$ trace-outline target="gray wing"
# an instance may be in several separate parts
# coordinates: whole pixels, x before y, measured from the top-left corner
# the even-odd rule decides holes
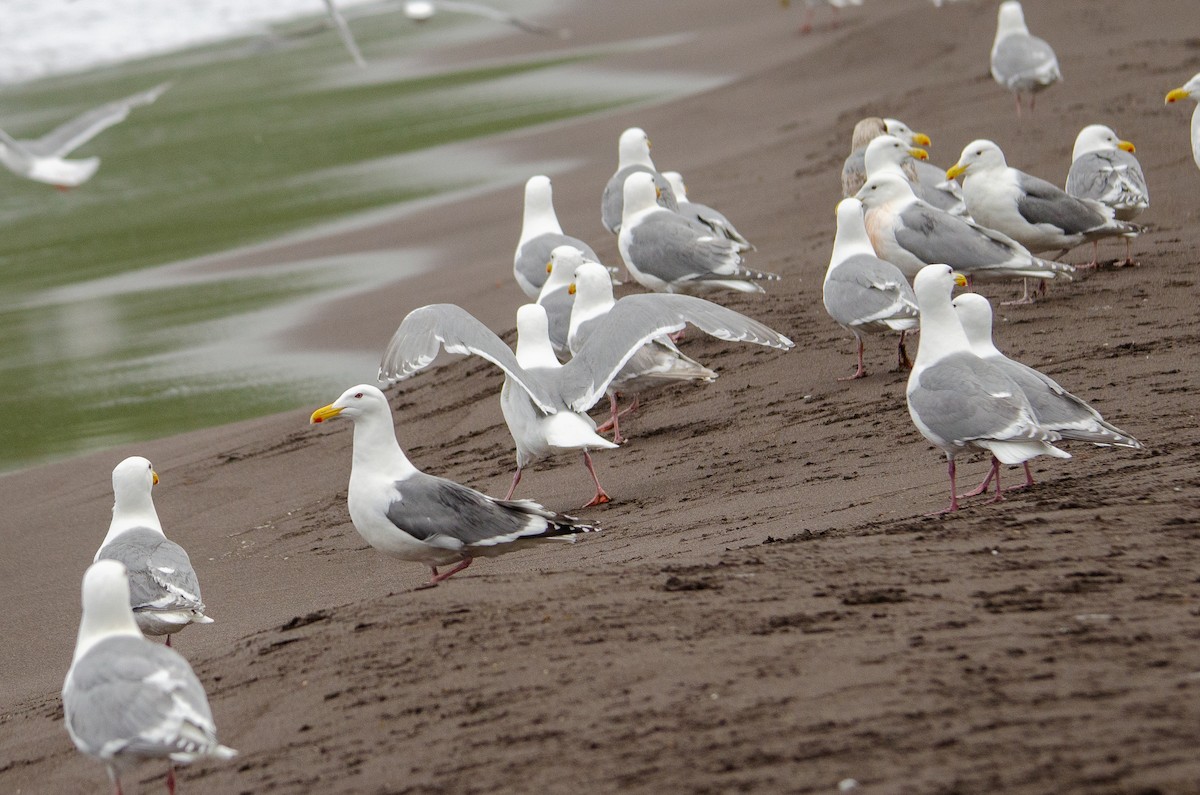
[[[686,201],[679,204],[678,209],[679,214],[695,220],[709,228],[715,233],[719,234],[747,249],[752,247],[748,240],[740,233],[729,219],[717,210],[706,205]]]
[[[614,233],[619,232],[622,223],[624,182],[629,175],[640,172],[653,174],[655,184],[659,191],[658,203],[661,207],[677,212],[678,203],[670,184],[656,171],[641,165],[632,165],[619,170],[610,178],[604,189],[601,200],[602,222],[606,229]]]
[[[1122,211],[1135,214],[1149,206],[1148,189],[1143,172],[1137,159],[1129,153],[1121,150],[1095,151],[1081,156],[1072,163],[1066,183],[1066,193],[1079,198],[1095,200],[1115,209],[1122,220],[1128,220],[1131,215],[1122,215]]]
[[[1021,216],[1031,224],[1050,224],[1068,234],[1082,234],[1105,224],[1109,219],[1095,207],[1070,195],[1049,182],[1018,171],[1017,182],[1020,192],[1017,199],[1017,209]]]
[[[84,752],[104,758],[123,752],[149,756],[201,753],[217,746],[212,715],[202,686],[184,659],[170,649],[139,637],[117,636],[103,640],[86,653],[72,668],[64,687],[63,700],[65,719],[73,740]]]
[[[560,289],[539,297],[537,303],[545,308],[548,318],[548,330],[551,343],[556,352],[563,354],[569,353],[568,339],[569,333],[571,312],[576,298],[567,288]]]
[[[860,148],[851,153],[844,162],[841,178],[843,198],[854,197],[866,181],[865,156],[865,148]]]
[[[930,430],[945,440],[959,446],[976,441],[1036,441],[1053,440],[1059,437],[1042,430],[1033,418],[1028,401],[1016,383],[997,367],[969,353],[951,354],[918,375],[918,388],[908,394],[910,408]]]
[[[628,254],[637,269],[672,284],[678,284],[697,279],[736,275],[741,259],[733,243],[725,237],[714,234],[711,229],[672,212],[654,212],[642,218],[638,224],[629,230]]]
[[[389,383],[405,379],[432,363],[441,348],[452,354],[472,354],[480,356],[501,368],[513,381],[524,389],[543,412],[552,414],[556,411],[545,384],[521,367],[512,351],[489,329],[463,308],[451,304],[433,304],[414,310],[405,317],[385,349],[379,369],[379,381]]]
[[[991,68],[994,78],[1012,91],[1030,91],[1045,87],[1062,78],[1056,56],[1049,44],[1042,39],[1025,34],[1015,33],[1004,37],[997,44],[991,58]]]
[[[840,263],[833,269],[823,287],[824,303],[830,315],[841,325],[851,326],[888,320],[916,319],[919,315],[914,292],[904,276],[893,264],[867,254],[858,254]]]
[[[337,8],[333,0],[324,0],[329,17],[338,33],[345,47],[357,65],[365,68],[366,62],[344,17]]]
[[[634,353],[654,338],[681,330],[689,323],[708,334],[727,341],[748,342],[783,349],[794,347],[792,341],[767,326],[730,309],[697,297],[672,294],[630,295],[619,300],[591,332],[573,358],[560,371],[561,396],[575,411],[586,411],[603,395],[608,385]]]
[[[514,263],[514,270],[520,273],[536,290],[530,297],[535,298],[548,277],[547,268],[553,249],[561,245],[571,245],[583,252],[585,258],[596,262],[600,261],[592,248],[586,243],[574,237],[556,233],[547,233],[530,239],[518,250]]]
[[[963,220],[919,203],[912,203],[899,214],[900,223],[895,230],[896,240],[902,247],[927,264],[944,263],[956,268],[965,269],[988,266],[1011,261],[1017,252],[1012,246],[993,236],[986,234],[978,227]]]
[[[170,87],[170,83],[163,83],[151,89],[106,104],[86,112],[39,138],[22,142],[28,151],[39,156],[63,157],[104,130],[126,119],[132,109],[152,103]]]
[[[125,565],[129,576],[131,607],[135,610],[167,611],[180,610],[204,610],[197,577],[186,551],[181,546],[149,528],[136,528],[123,532],[100,550],[96,558],[118,560]]]

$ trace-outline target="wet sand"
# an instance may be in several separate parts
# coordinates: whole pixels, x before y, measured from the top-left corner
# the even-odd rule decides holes
[[[621,130],[636,123],[650,132],[658,167],[681,170],[695,199],[720,207],[759,248],[747,264],[785,276],[766,296],[721,296],[722,302],[775,326],[798,342],[787,355],[690,336],[684,350],[722,374],[713,385],[658,391],[624,427],[632,441],[595,459],[613,504],[578,513],[605,526],[599,538],[482,561],[437,589],[413,591],[428,571],[370,550],[347,520],[350,423],[309,428],[304,410],[87,456],[0,477],[5,549],[0,568],[5,597],[0,674],[0,790],[30,792],[102,790],[103,766],[76,753],[63,728],[58,694],[78,627],[78,582],[109,522],[111,466],[133,452],[150,457],[163,480],[154,495],[166,532],[190,551],[215,623],[176,636],[208,690],[222,741],[242,751],[233,763],[200,763],[180,773],[182,792],[831,792],[847,777],[876,793],[1030,792],[1177,793],[1200,791],[1198,472],[1196,275],[1200,179],[1186,143],[1190,107],[1163,106],[1163,95],[1199,70],[1191,1],[1028,3],[1029,24],[1056,45],[1066,78],[1023,120],[986,72],[994,21],[992,3],[875,2],[844,16],[843,27],[798,37],[799,12],[710,0],[666,5],[614,0],[578,8],[561,21],[597,43],[628,37],[628,23],[653,36],[694,30],[695,36],[613,59],[625,69],[677,67],[733,77],[726,85],[692,97],[506,136],[488,145],[522,156],[581,162],[552,176],[562,225],[617,265],[616,240],[600,229],[598,203]],[[1084,274],[1034,306],[997,309],[997,342],[1014,357],[1043,369],[1148,445],[1143,452],[1070,445],[1074,460],[1035,462],[1036,486],[995,506],[976,499],[955,516],[925,518],[947,501],[944,461],[911,426],[888,340],[867,347],[868,379],[837,383],[853,369],[853,339],[827,318],[819,300],[850,129],[862,115],[893,115],[934,137],[933,161],[948,166],[972,138],[993,137],[1017,167],[1061,183],[1078,129],[1099,120],[1135,143],[1153,195],[1133,267]],[[509,273],[520,222],[519,185],[313,245],[330,251],[425,245],[439,253],[442,269],[329,309],[295,346],[382,345],[408,309],[450,300],[505,330],[522,298]],[[512,446],[498,409],[499,373],[479,360],[459,360],[391,389],[401,443],[418,467],[502,495],[511,476]],[[577,460],[528,472],[518,493],[564,511],[586,501],[592,488]],[[498,57],[528,43],[506,37],[445,59]],[[127,776],[128,791],[159,788],[162,765],[148,763]],[[1016,296],[1019,284],[983,287],[994,301]],[[984,475],[983,460],[960,466],[962,484]]]

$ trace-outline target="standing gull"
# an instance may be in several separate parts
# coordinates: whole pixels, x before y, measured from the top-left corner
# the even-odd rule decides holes
[[[1053,50],[1047,42],[1031,35],[1025,22],[1022,8],[1019,0],[1007,0],[999,6],[997,29],[991,53],[991,73],[996,82],[1013,93],[1016,101],[1017,115],[1021,116],[1021,93],[1030,94],[1030,112],[1034,111],[1035,95],[1062,78],[1057,58]]]
[[[151,89],[99,106],[76,117],[37,139],[16,140],[0,129],[0,163],[19,176],[65,189],[78,186],[92,177],[100,165],[100,158],[66,159],[67,155],[89,141],[104,130],[126,119],[133,108],[153,103],[171,84],[163,83]]]
[[[170,793],[175,793],[175,763],[188,764],[201,758],[230,759],[238,752],[218,743],[212,714],[203,687],[184,658],[173,650],[144,639],[129,607],[129,581],[121,562],[100,559],[89,567],[82,580],[82,615],[72,663],[65,678],[62,693],[65,727],[77,749],[105,763],[116,794],[121,795],[120,774],[147,758],[168,758],[167,782]]]
[[[582,251],[586,257],[595,261],[600,260],[589,245],[582,240],[564,234],[553,205],[551,180],[543,175],[535,175],[527,180],[524,191],[524,204],[522,228],[514,255],[514,277],[524,293],[535,300],[548,276],[547,266],[552,250],[561,245],[570,245]]]
[[[618,168],[606,184],[601,199],[602,224],[613,234],[619,234],[623,219],[624,187],[627,178],[634,173],[647,173],[652,175],[654,184],[658,191],[655,198],[661,206],[673,211],[678,210],[678,203],[669,183],[655,168],[650,156],[650,140],[642,128],[629,128],[620,135],[618,147]]]
[[[575,293],[570,289],[576,268],[585,261],[584,253],[572,245],[564,245],[554,248],[546,269],[549,275],[538,296],[536,303],[545,309],[548,320],[548,331],[550,342],[556,354],[563,358],[570,354],[568,342],[572,310],[575,300]]]
[[[571,37],[570,29],[549,27],[534,23],[512,14],[482,3],[459,0],[406,0],[402,10],[408,18],[416,22],[426,21],[434,16],[437,11],[469,14],[512,26],[526,32],[541,35],[553,36],[564,39]]]
[[[764,292],[758,281],[780,279],[778,275],[750,270],[742,267],[737,244],[703,224],[656,205],[656,188],[652,175],[645,173],[634,173],[625,182],[623,219],[618,239],[618,249],[631,276],[646,288],[658,292],[694,292],[722,288],[745,292]]]
[[[840,9],[852,6],[859,6],[863,5],[863,0],[805,0],[805,9],[801,26],[798,31],[802,35],[807,35],[813,31],[813,24],[817,7],[831,7],[833,15],[832,27],[840,27]],[[787,8],[790,4],[790,0],[780,0],[781,6]]]
[[[918,180],[911,180],[909,168],[916,164],[923,163],[928,156],[924,149],[912,147],[900,139],[889,134],[874,139],[868,144],[864,153],[864,166],[868,178],[890,173],[908,182],[915,195],[932,206],[955,215],[966,216],[966,209],[960,191],[957,196],[953,191],[940,187],[932,187]],[[952,181],[943,180],[943,185],[958,185]]]
[[[125,458],[114,469],[112,475],[114,503],[110,528],[93,560],[111,559],[122,563],[128,572],[133,615],[142,632],[148,635],[166,635],[166,645],[171,646],[171,635],[193,623],[206,624],[214,621],[205,615],[198,579],[186,551],[179,545],[165,537],[153,503],[151,491],[159,479],[150,462],[143,457]]]
[[[613,448],[617,445],[597,435],[595,423],[584,413],[598,402],[612,380],[641,347],[653,339],[682,330],[689,322],[712,336],[731,341],[751,342],[783,349],[792,347],[791,341],[762,324],[724,307],[691,296],[630,296],[617,303],[568,363],[562,365],[555,357],[548,338],[546,313],[542,307],[530,303],[518,309],[516,351],[511,350],[491,331],[461,307],[445,304],[422,307],[406,316],[388,344],[380,366],[380,380],[391,383],[408,377],[432,363],[443,346],[448,353],[479,355],[500,367],[506,375],[501,394],[501,409],[516,447],[517,467],[506,499],[513,496],[525,466],[553,454],[580,450],[597,492],[585,507],[610,501],[596,475],[588,449]]]
[[[367,542],[384,553],[430,566],[433,575],[425,587],[432,587],[471,565],[475,557],[493,557],[545,541],[574,542],[579,534],[598,530],[571,517],[551,512],[534,502],[497,500],[453,481],[423,473],[410,462],[397,441],[391,411],[385,395],[375,386],[359,385],[346,390],[336,401],[311,413],[311,424],[342,416],[354,421],[353,454],[347,504],[353,525]],[[456,564],[453,568],[439,574],[437,567]]]
[[[1200,99],[1200,72],[1182,86],[1172,90],[1165,96],[1165,101],[1168,105],[1187,98]],[[1196,105],[1191,119],[1190,138],[1194,162],[1200,168],[1200,104]]]
[[[916,181],[924,190],[920,195],[935,206],[958,215],[966,215],[966,209],[963,201],[961,187],[957,182],[946,177],[946,169],[933,164],[927,159],[914,159],[909,161],[916,174]],[[884,119],[887,134],[894,136],[913,148],[925,148],[931,146],[931,138],[923,133],[914,132],[908,125],[896,119]]]
[[[638,409],[638,393],[645,388],[685,380],[713,381],[718,374],[686,356],[666,337],[659,337],[644,344],[629,359],[611,380],[606,390],[610,400],[610,419],[598,431],[614,430],[614,442],[619,444],[624,441],[619,428],[619,416]],[[598,263],[583,262],[576,268],[570,289],[574,292],[575,302],[571,312],[568,342],[572,353],[577,353],[616,303],[610,281]],[[618,411],[618,397],[622,394],[634,394],[633,403],[623,411]]]
[[[885,333],[899,331],[898,362],[900,367],[911,366],[904,345],[906,332],[918,327],[918,310],[915,296],[905,276],[892,264],[877,257],[866,232],[861,203],[855,198],[841,200],[837,208],[837,230],[830,261],[823,284],[823,301],[829,315],[855,336],[857,343],[857,369],[853,375],[839,380],[853,380],[866,376],[863,358],[865,333]]]
[[[690,201],[687,195],[685,183],[679,172],[672,171],[661,173],[671,186],[678,202],[677,213],[700,222],[737,244],[740,253],[755,250],[754,246],[740,233],[729,219],[717,210],[706,205]]]
[[[1065,187],[1067,193],[1077,198],[1097,201],[1113,210],[1115,218],[1122,221],[1131,221],[1149,206],[1148,188],[1140,164],[1134,155],[1135,147],[1131,142],[1119,139],[1112,129],[1103,125],[1095,124],[1085,127],[1078,135],[1073,149],[1072,160]],[[1125,235],[1126,255],[1125,265],[1133,264],[1130,247],[1130,238]],[[1094,247],[1093,262],[1099,258]]]
[[[1071,455],[1052,446],[1062,435],[1038,424],[1029,401],[1016,383],[1002,369],[971,352],[969,342],[951,304],[951,292],[956,281],[964,283],[947,265],[935,264],[922,269],[913,282],[922,324],[916,360],[908,381],[906,395],[910,415],[919,432],[947,455],[951,499],[949,507],[940,513],[958,510],[955,457],[963,451],[980,450],[993,455],[993,472],[996,482],[996,500],[1002,500],[998,464],[1016,465],[1043,454],[1069,459]]]
[[[1051,378],[1037,370],[1007,357],[996,348],[992,339],[993,317],[991,306],[985,297],[971,292],[954,297],[952,305],[966,336],[972,353],[997,366],[1018,385],[1030,403],[1034,417],[1041,426],[1060,434],[1063,440],[1085,441],[1100,446],[1118,446],[1140,449],[1142,444],[1122,430],[1104,420],[1100,414],[1085,402],[1067,391]],[[999,465],[993,460],[993,468],[979,487],[963,496],[972,496],[985,492]],[[1033,480],[1029,465],[1025,462],[1026,486],[1032,485]]]
[[[976,222],[1010,237],[1035,253],[1061,248],[1060,255],[1085,242],[1108,237],[1136,234],[1140,227],[1114,218],[1113,210],[1094,200],[1075,198],[1051,183],[1008,166],[1001,148],[992,141],[980,139],[967,145],[956,164],[946,172],[949,178],[963,177],[963,193],[969,213]]]
[[[844,162],[841,177],[843,199],[855,196],[867,179],[865,163],[865,150],[872,140],[888,133],[885,120],[878,117],[868,117],[859,121],[852,132],[851,153]],[[918,176],[914,163],[911,159],[903,166],[906,178],[911,182],[917,182]]]

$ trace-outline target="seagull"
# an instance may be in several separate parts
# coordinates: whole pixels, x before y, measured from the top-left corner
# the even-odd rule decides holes
[[[112,471],[114,505],[109,529],[93,561],[108,559],[122,563],[128,571],[133,615],[141,631],[148,635],[166,635],[166,645],[171,646],[171,635],[192,624],[214,623],[205,613],[198,580],[187,553],[181,546],[165,537],[152,500],[151,489],[160,481],[150,461],[140,456],[125,458]]]
[[[570,354],[568,339],[572,310],[575,300],[575,294],[570,288],[577,267],[585,261],[585,254],[579,249],[570,245],[561,245],[554,249],[545,269],[549,275],[538,296],[536,303],[545,309],[548,319],[548,331],[550,342],[556,354],[566,356]]]
[[[836,28],[840,25],[840,9],[852,6],[859,6],[863,5],[863,0],[805,0],[806,6],[802,23],[798,31],[802,36],[813,32],[813,22],[817,6],[828,6],[832,8],[833,18],[832,26]],[[780,0],[782,8],[787,8],[790,4],[790,0]]]
[[[892,264],[877,257],[866,232],[862,205],[856,198],[841,200],[837,207],[837,229],[830,261],[822,287],[824,305],[828,313],[837,323],[853,333],[857,341],[857,369],[853,375],[839,380],[853,380],[867,376],[863,359],[865,333],[885,333],[899,331],[898,367],[911,367],[904,344],[906,333],[919,325],[919,313],[915,296],[904,274]]]
[[[614,234],[619,234],[623,219],[624,186],[627,178],[633,173],[646,172],[653,176],[654,184],[658,190],[657,201],[664,207],[673,211],[678,210],[678,203],[669,183],[655,168],[650,155],[650,139],[642,128],[628,128],[621,134],[618,144],[618,168],[606,184],[601,199],[601,216],[604,227]]]
[[[970,215],[976,222],[1010,237],[1034,253],[1061,248],[1059,256],[1082,243],[1108,237],[1136,234],[1141,227],[1114,219],[1114,211],[1095,200],[1075,198],[1053,184],[1008,166],[1001,148],[992,141],[981,139],[967,145],[956,164],[947,171],[948,178],[963,177],[963,193]]]
[[[1168,105],[1187,98],[1200,98],[1200,72],[1182,86],[1172,90],[1165,96],[1165,101]],[[1200,104],[1198,104],[1192,114],[1190,138],[1193,156],[1196,165],[1200,169]]]
[[[716,373],[683,354],[668,337],[658,337],[642,345],[611,380],[606,390],[610,400],[610,420],[597,429],[599,433],[611,429],[617,445],[624,441],[619,428],[619,416],[637,410],[639,403],[637,393],[648,387],[686,380],[711,381],[718,377]],[[569,290],[574,293],[575,302],[571,312],[568,344],[574,356],[616,304],[611,283],[605,276],[603,267],[596,263],[583,261],[575,269]],[[634,402],[624,411],[618,411],[618,395],[634,393]]]
[[[938,207],[958,215],[967,215],[960,185],[955,181],[946,178],[945,169],[933,164],[927,159],[908,160],[916,174],[916,183],[924,188],[923,198]],[[914,132],[908,125],[896,119],[888,118],[884,122],[887,134],[894,136],[913,148],[925,148],[932,145],[930,137],[923,133]],[[931,198],[931,194],[938,197],[937,202]]]
[[[345,47],[359,67],[365,67],[367,64],[344,17],[335,5],[334,0],[324,0],[327,12]]]
[[[627,362],[646,342],[683,329],[689,323],[722,340],[751,342],[781,349],[793,347],[791,341],[760,323],[724,307],[690,296],[658,296],[634,295],[619,301],[566,365],[558,362],[549,343],[546,310],[533,303],[518,308],[516,351],[510,350],[494,333],[462,308],[444,303],[415,309],[403,320],[387,346],[380,367],[379,381],[390,383],[406,378],[429,365],[442,347],[449,353],[478,355],[500,367],[505,374],[500,406],[516,447],[517,468],[505,499],[511,498],[527,465],[558,452],[580,451],[597,491],[585,508],[611,501],[596,477],[589,449],[612,449],[618,445],[597,435],[595,423],[584,413],[595,404]]]
[[[509,13],[482,3],[472,2],[463,2],[459,0],[406,0],[403,9],[405,15],[412,21],[423,22],[433,17],[437,11],[471,14],[512,26],[529,33],[557,37],[561,39],[571,38],[570,29],[548,27],[533,23]]]
[[[979,450],[993,455],[992,472],[996,482],[996,501],[1003,499],[999,476],[999,464],[1018,465],[1041,454],[1070,459],[1070,455],[1052,445],[1063,437],[1057,432],[1044,427],[1036,419],[1030,402],[1019,386],[1002,368],[972,353],[967,337],[952,307],[950,295],[954,284],[965,285],[965,279],[944,264],[932,264],[919,271],[913,285],[920,311],[922,329],[916,360],[905,391],[910,415],[919,432],[947,455],[951,498],[949,507],[939,513],[958,510],[955,476],[955,457],[964,451]]]
[[[851,153],[844,162],[841,177],[843,199],[855,196],[867,179],[865,163],[865,149],[875,138],[889,134],[884,119],[877,117],[868,117],[859,121],[852,132]],[[914,183],[919,180],[914,161],[910,160],[903,165],[908,181]]]
[[[1061,80],[1062,76],[1056,55],[1047,42],[1031,35],[1025,22],[1022,8],[1019,0],[1007,0],[999,5],[997,29],[991,53],[991,73],[996,82],[1013,93],[1016,101],[1017,115],[1021,116],[1021,93],[1030,94],[1030,111],[1033,112],[1036,93]]]
[[[910,146],[899,138],[888,134],[873,139],[865,148],[863,161],[867,178],[885,174],[891,174],[907,181],[915,195],[932,206],[955,215],[966,216],[966,209],[961,197],[961,192],[956,196],[954,192],[940,187],[931,187],[924,182],[911,180],[910,175],[913,165],[924,162],[929,157],[925,150]],[[958,185],[952,181],[943,180],[944,185]]]
[[[470,566],[476,557],[493,557],[545,541],[574,542],[579,535],[600,529],[569,516],[553,512],[532,501],[497,500],[458,483],[421,472],[410,462],[397,442],[391,411],[385,395],[375,386],[362,384],[349,388],[336,401],[313,412],[309,421],[314,424],[344,416],[354,421],[353,453],[347,505],[354,527],[370,545],[389,555],[430,566],[432,577],[423,587],[432,587]],[[439,574],[437,567],[453,564],[453,568]]]
[[[1115,218],[1122,221],[1131,221],[1143,212],[1149,205],[1148,187],[1140,164],[1134,154],[1136,147],[1130,142],[1119,139],[1112,129],[1104,125],[1094,124],[1083,128],[1077,137],[1072,154],[1072,162],[1065,185],[1067,193],[1077,198],[1097,201],[1113,210]],[[1123,264],[1133,264],[1130,248],[1130,238],[1126,235],[1125,240],[1127,257]],[[1099,259],[1094,248],[1093,261]]]
[[[65,726],[72,741],[81,752],[105,762],[116,795],[121,795],[120,774],[145,758],[168,758],[167,788],[175,793],[175,763],[188,764],[202,758],[231,759],[238,752],[217,742],[216,729],[204,689],[185,659],[172,649],[145,640],[129,607],[130,599],[129,579],[121,562],[101,559],[88,567],[82,582],[82,615],[74,656],[63,685],[62,696]]]
[[[984,277],[1025,277],[1045,279],[1063,278],[1069,280],[1074,269],[1071,265],[1039,259],[1018,243],[1004,235],[938,209],[917,198],[907,182],[897,177],[886,174],[868,181],[857,195],[864,207],[867,232],[878,256],[894,264],[908,277],[912,278],[925,266],[931,264],[948,264],[969,279]],[[1021,302],[1032,301],[1027,295]]]
[[[52,185],[62,190],[78,186],[92,177],[100,165],[100,158],[66,159],[66,155],[88,142],[102,131],[126,119],[133,108],[153,103],[170,87],[170,83],[163,83],[153,88],[94,108],[61,125],[40,138],[17,140],[0,129],[0,163],[17,175],[31,180]]]
[[[985,297],[971,292],[953,298],[952,305],[968,341],[971,352],[988,362],[997,366],[1018,385],[1030,403],[1034,418],[1043,427],[1059,433],[1063,440],[1085,441],[1100,446],[1117,446],[1142,449],[1141,443],[1125,432],[1104,420],[1100,414],[1085,402],[1067,391],[1051,378],[1037,370],[1007,357],[996,348],[992,339],[993,317],[991,306]],[[974,496],[985,492],[999,464],[993,461],[993,469],[979,487],[963,496]],[[1025,488],[1034,484],[1027,460],[1024,464],[1026,477]]]
[[[618,248],[629,273],[639,284],[655,292],[692,292],[723,288],[744,292],[764,292],[758,281],[780,280],[778,275],[750,270],[742,267],[737,244],[704,224],[659,206],[656,202],[656,187],[653,176],[647,173],[633,173],[625,181],[623,217],[618,239]]]
[[[718,211],[706,205],[693,202],[688,199],[685,184],[680,172],[668,171],[661,174],[668,181],[677,200],[679,214],[698,221],[737,244],[738,252],[743,253],[756,249],[736,228],[728,218]]]
[[[548,276],[547,266],[552,250],[561,245],[570,245],[582,251],[587,258],[599,262],[599,258],[588,244],[581,240],[564,234],[553,205],[551,180],[545,175],[535,175],[527,180],[525,185],[522,229],[514,255],[514,277],[524,293],[535,300]]]

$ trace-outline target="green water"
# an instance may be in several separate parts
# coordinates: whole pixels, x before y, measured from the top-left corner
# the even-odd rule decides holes
[[[9,469],[97,448],[260,415],[324,400],[349,378],[371,373],[377,351],[309,359],[281,354],[270,342],[319,302],[403,278],[424,267],[417,257],[401,270],[396,252],[338,259],[336,285],[321,261],[204,277],[178,274],[169,264],[254,243],[467,185],[408,179],[395,160],[406,153],[656,98],[656,89],[631,78],[623,87],[597,94],[569,90],[597,53],[582,51],[550,58],[532,53],[515,62],[415,76],[405,67],[458,23],[447,14],[419,29],[396,12],[352,23],[372,68],[354,68],[332,30],[269,50],[247,39],[7,89],[0,96],[0,125],[17,137],[35,137],[84,109],[170,80],[171,90],[74,153],[74,157],[100,156],[103,162],[93,180],[66,194],[0,171],[0,433],[0,469]]]

